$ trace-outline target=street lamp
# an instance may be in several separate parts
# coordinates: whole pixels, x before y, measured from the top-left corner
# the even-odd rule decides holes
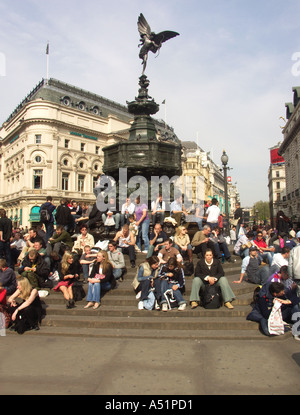
[[[229,221],[228,202],[228,192],[227,173],[228,168],[227,165],[228,161],[228,157],[225,151],[224,149],[221,157],[221,161],[223,166],[224,176],[224,183],[225,201],[225,214],[227,225],[226,223],[226,228],[229,232]]]

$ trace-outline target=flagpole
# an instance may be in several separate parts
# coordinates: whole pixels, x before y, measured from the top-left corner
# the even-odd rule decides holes
[[[46,83],[48,86],[49,72],[49,43],[48,41],[46,49],[47,63],[47,68],[46,79]]]
[[[165,122],[165,126],[166,128],[167,121],[166,106],[166,99],[163,99],[165,100],[161,103],[164,104],[165,108],[165,112],[164,110],[165,115],[164,124]]]

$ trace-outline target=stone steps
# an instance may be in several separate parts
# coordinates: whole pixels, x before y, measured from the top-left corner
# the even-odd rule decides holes
[[[194,276],[186,277],[186,290],[184,297],[188,304],[186,310],[182,311],[175,309],[164,312],[157,310],[138,310],[137,306],[138,302],[131,284],[137,269],[132,269],[126,257],[127,273],[123,282],[119,282],[117,288],[107,293],[102,297],[100,309],[95,310],[91,309],[84,309],[86,299],[76,303],[76,307],[72,309],[66,309],[65,301],[61,293],[57,293],[51,290],[48,296],[43,299],[46,315],[43,319],[39,335],[81,337],[154,338],[198,340],[207,339],[230,339],[234,340],[241,339],[248,340],[267,339],[259,332],[257,323],[247,321],[246,317],[251,310],[251,303],[255,286],[244,282],[240,284],[234,284],[233,281],[239,279],[241,261],[239,257],[235,263],[224,263],[225,274],[236,296],[236,300],[232,303],[235,308],[231,310],[224,307],[214,310],[207,310],[201,307],[192,310],[189,305],[189,296]],[[137,264],[141,263],[146,257],[142,254],[137,254]],[[31,335],[38,332],[30,331],[25,333]],[[87,293],[88,285],[84,283],[84,288]],[[195,267],[198,259],[194,257]],[[285,338],[285,334],[279,338]]]

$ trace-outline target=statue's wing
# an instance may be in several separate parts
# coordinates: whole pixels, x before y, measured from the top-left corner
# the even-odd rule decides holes
[[[170,39],[179,35],[179,33],[172,31],[164,31],[154,35],[152,38],[153,41],[158,45]]]
[[[141,36],[143,35],[147,35],[149,38],[151,31],[151,29],[148,23],[142,13],[141,13],[139,17],[138,18],[138,30]]]

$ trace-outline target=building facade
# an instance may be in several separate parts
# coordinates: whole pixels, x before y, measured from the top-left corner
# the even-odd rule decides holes
[[[279,156],[284,157],[285,163],[286,189],[286,195],[283,199],[284,212],[292,221],[295,227],[300,225],[300,87],[295,87],[293,90],[293,103],[286,103],[286,114],[287,122],[282,132],[284,137],[283,141],[278,151]]]
[[[103,158],[102,148],[119,140],[126,140],[132,117],[128,113],[126,107],[104,98],[56,80],[51,79],[39,83],[3,124],[0,133],[1,140],[0,155],[0,205],[7,210],[8,215],[16,225],[28,226],[33,222],[39,221],[39,208],[48,195],[52,196],[56,205],[62,197],[90,203],[94,203],[95,199],[93,192],[97,177],[102,172]]]
[[[127,107],[100,96],[54,79],[41,81],[18,106],[0,128],[0,206],[6,209],[8,217],[12,219],[15,226],[28,226],[39,221],[39,211],[41,204],[45,202],[47,196],[52,196],[53,202],[57,206],[61,198],[92,204],[95,202],[94,189],[98,175],[103,173],[103,163],[104,159],[103,148],[115,143],[128,140],[130,127],[134,117],[128,113]],[[221,168],[210,159],[209,154],[192,141],[182,142],[182,181],[184,185],[183,191],[194,205],[200,201],[208,201],[213,197],[217,197],[222,212],[225,212],[224,178]],[[173,129],[160,120],[155,120],[158,140],[165,140],[169,137],[178,140]]]
[[[280,142],[271,148],[270,149],[270,165],[268,171],[268,178],[269,198],[270,218],[271,226],[274,227],[277,213],[281,210],[284,211],[286,210],[286,186],[285,167],[285,163],[284,158],[278,155],[278,150],[280,146]]]

